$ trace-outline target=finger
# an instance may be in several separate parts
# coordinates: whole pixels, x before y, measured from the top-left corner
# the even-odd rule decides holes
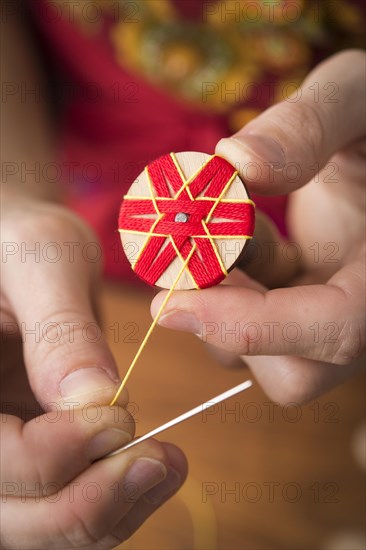
[[[41,210],[31,224],[20,217],[16,232],[12,236],[21,252],[9,256],[3,270],[3,288],[20,327],[23,337],[25,362],[31,387],[38,400],[46,410],[52,409],[54,402],[61,404],[68,400],[78,401],[82,404],[92,401],[107,404],[115,394],[120,381],[116,365],[95,317],[92,301],[99,269],[97,260],[100,250],[95,238],[74,216],[61,208],[48,206],[46,211]],[[120,402],[126,402],[126,392]]]
[[[238,166],[242,176],[252,191],[259,194],[285,194],[302,186],[312,178],[334,153],[365,135],[365,108],[364,93],[365,71],[365,53],[360,50],[349,50],[333,56],[316,67],[308,76],[300,88],[291,97],[267,110],[232,137],[220,141],[215,151],[234,165]]]
[[[206,343],[205,347],[208,351],[219,364],[225,367],[240,369],[247,366],[270,399],[282,405],[293,403],[300,405],[314,399],[347,380],[353,373],[361,368],[365,364],[362,357],[348,365],[339,365],[316,361],[300,357],[280,356],[241,356]],[[251,284],[247,277],[247,284]]]
[[[96,403],[80,409],[70,407],[69,411],[52,411],[24,424],[19,418],[9,415],[1,415],[1,441],[0,454],[2,483],[14,484],[13,497],[20,491],[21,485],[34,487],[37,483],[40,487],[49,482],[60,487],[64,486],[92,464],[96,460],[124,445],[131,440],[134,434],[134,420],[126,410],[119,407],[100,407]]]
[[[239,355],[231,351],[227,351],[226,349],[220,348],[205,341],[205,350],[222,366],[229,369],[242,369],[243,364]],[[252,278],[239,268],[234,268],[228,275],[221,284],[223,285],[236,286],[240,286],[264,292],[266,289],[263,285]]]
[[[266,215],[257,210],[254,237],[247,244],[238,260],[237,267],[244,270],[250,277],[263,284],[271,288],[282,286],[286,286],[288,282],[292,280],[301,267],[300,261],[300,257],[290,262],[286,258],[283,252],[286,244],[275,225]]]
[[[238,268],[236,268],[229,272],[227,277],[223,280],[221,284],[225,286],[244,287],[259,291],[259,292],[263,293],[266,291],[266,287],[256,280],[251,278],[247,273]]]
[[[242,369],[243,365],[242,361],[238,355],[234,353],[215,346],[206,342],[204,345],[205,349],[214,360],[220,365],[225,368],[234,370],[237,369]]]
[[[348,365],[337,365],[298,357],[260,356],[252,357],[244,356],[243,359],[266,394],[275,402],[283,406],[291,404],[296,405],[303,405],[344,382],[364,365],[362,360],[355,361]]]
[[[194,292],[181,291],[173,294],[166,307],[165,314],[161,317],[159,324],[168,328],[183,330],[197,334],[205,341],[224,349],[242,355],[289,355],[302,356],[321,361],[344,365],[350,363],[361,354],[365,346],[364,317],[363,304],[365,295],[363,261],[357,260],[342,269],[325,285],[313,285],[271,290],[266,292],[250,288],[229,287],[224,285]],[[152,314],[156,314],[166,294],[163,292],[156,296],[152,304]]]
[[[169,464],[164,447],[153,439],[125,452],[110,458],[96,462],[56,495],[51,498],[44,498],[37,501],[25,495],[23,499],[3,498],[3,508],[1,518],[3,526],[3,538],[10,547],[15,547],[21,550],[27,548],[47,549],[58,548],[77,548],[86,547],[91,550],[103,548],[114,548],[119,541],[110,533],[116,527],[142,496],[166,478]],[[19,517],[23,520],[15,531],[14,519]],[[43,520],[47,516],[47,523]]]
[[[112,533],[121,541],[128,539],[146,520],[150,516],[170,498],[174,495],[184,482],[187,476],[188,468],[186,458],[180,450],[172,444],[164,443],[164,447],[167,454],[169,465],[167,475],[164,481],[143,495],[118,525],[114,528]]]

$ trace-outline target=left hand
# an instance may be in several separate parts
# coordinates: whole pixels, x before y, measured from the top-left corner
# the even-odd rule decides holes
[[[90,229],[72,213],[57,205],[37,201],[5,189],[2,196],[5,207],[2,213],[2,255],[0,297],[0,334],[2,350],[0,397],[0,433],[0,547],[9,550],[61,548],[65,550],[73,548],[108,550],[125,540],[162,504],[174,493],[183,482],[187,473],[187,464],[183,453],[173,445],[150,440],[112,457],[104,456],[130,441],[134,433],[135,422],[125,409],[128,401],[127,390],[122,391],[116,407],[107,406],[118,389],[119,377],[116,363],[97,323],[96,309],[99,261],[92,261],[85,251],[88,245],[98,246]],[[74,245],[72,256],[67,245]],[[51,255],[56,247],[58,259]]]
[[[365,348],[364,316],[365,260],[364,227],[364,187],[365,105],[364,91],[365,53],[351,49],[334,56],[317,67],[309,75],[296,95],[298,101],[284,101],[270,108],[234,136],[219,142],[216,152],[234,165],[239,165],[249,190],[259,194],[269,195],[290,193],[288,211],[288,227],[290,238],[301,252],[303,276],[289,282],[290,287],[269,289],[237,270],[228,276],[227,284],[197,292],[183,291],[174,293],[159,324],[165,327],[192,332],[219,348],[241,355],[269,396],[280,403],[308,401],[346,379],[358,368]],[[166,293],[160,293],[153,301],[151,312],[156,313]],[[257,165],[254,178],[250,178],[249,162]]]

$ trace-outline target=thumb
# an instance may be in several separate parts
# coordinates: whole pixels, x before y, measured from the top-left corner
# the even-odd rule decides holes
[[[97,245],[94,237],[84,225],[69,212],[54,208],[55,212],[39,212],[36,219],[27,220],[27,232],[20,221],[17,227],[16,242],[24,242],[26,250],[34,252],[25,255],[13,254],[4,265],[2,286],[22,334],[24,359],[31,388],[40,404],[47,410],[54,408],[56,404],[64,407],[70,401],[79,406],[89,402],[96,402],[102,405],[109,403],[115,394],[120,381],[116,364],[96,320],[92,305],[92,295],[95,288],[99,265],[82,252],[87,244]],[[70,242],[78,244],[70,258]],[[51,255],[44,252],[50,244],[55,245]],[[58,260],[54,261],[54,250],[58,251]],[[126,392],[119,403],[126,401]]]
[[[333,56],[319,65],[311,72],[298,90],[285,100],[267,110],[248,124],[234,136],[220,140],[215,152],[236,166],[252,192],[265,195],[278,194],[285,194],[298,188],[310,181],[335,153],[354,141],[363,137],[365,132],[365,106],[364,93],[365,71],[365,53],[360,50],[349,50]]]

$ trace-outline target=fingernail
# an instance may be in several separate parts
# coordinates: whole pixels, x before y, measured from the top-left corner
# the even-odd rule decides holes
[[[286,165],[286,160],[284,151],[280,144],[268,136],[248,133],[243,132],[231,138],[252,151],[254,155],[273,165],[275,169],[279,169]]]
[[[132,485],[136,489],[135,493],[144,494],[166,478],[167,474],[167,470],[164,464],[161,462],[151,458],[143,457],[137,459],[132,465],[128,471],[124,479],[124,486],[130,491]]]
[[[110,388],[115,393],[116,383],[107,374],[103,369],[96,367],[90,367],[88,368],[82,368],[74,371],[63,379],[60,383],[59,388],[61,394],[64,399],[73,399],[77,398],[81,401],[85,402],[85,397],[87,396],[89,400]]]
[[[158,323],[161,326],[172,329],[184,331],[191,332],[195,334],[200,335],[202,331],[201,323],[200,322],[193,313],[177,310],[173,310],[161,317]]]
[[[131,441],[132,437],[129,433],[123,430],[116,428],[109,428],[100,432],[89,442],[87,452],[88,458],[93,461],[98,459],[115,450]]]
[[[155,505],[159,505],[162,501],[169,497],[181,484],[181,477],[179,473],[173,468],[169,468],[167,474],[166,478],[161,483],[145,493],[143,498],[148,502]]]

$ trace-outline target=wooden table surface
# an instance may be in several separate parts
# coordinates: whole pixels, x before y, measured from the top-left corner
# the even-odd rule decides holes
[[[352,455],[351,442],[354,431],[362,420],[365,410],[365,375],[361,375],[311,404],[301,407],[291,404],[283,408],[272,404],[257,384],[238,397],[234,397],[205,418],[200,415],[162,434],[159,438],[179,445],[187,455],[190,466],[189,478],[181,492],[160,509],[122,548],[133,550],[235,550],[288,550],[311,550],[331,548],[330,538],[340,539],[342,532],[365,533],[365,499],[364,474]],[[249,369],[229,370],[218,365],[195,336],[157,328],[137,364],[128,385],[131,401],[130,410],[137,423],[137,434],[141,434],[250,377]],[[107,284],[102,291],[102,304],[104,328],[123,375],[126,370],[151,322],[149,309],[152,293]],[[338,550],[358,550],[360,546],[349,548],[342,542]]]

